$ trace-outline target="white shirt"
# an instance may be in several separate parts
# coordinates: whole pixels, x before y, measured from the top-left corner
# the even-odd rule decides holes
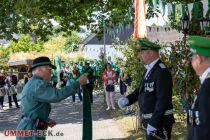
[[[202,85],[204,81],[207,77],[210,72],[210,68],[209,66],[199,78]]]
[[[107,71],[107,78],[113,77],[112,72],[113,71]],[[108,85],[112,85],[113,84],[113,80],[108,80]]]
[[[158,57],[157,59],[153,61],[149,64],[148,65],[144,65],[144,66],[147,70],[146,75],[145,73],[145,78],[151,69],[152,69],[159,59]]]

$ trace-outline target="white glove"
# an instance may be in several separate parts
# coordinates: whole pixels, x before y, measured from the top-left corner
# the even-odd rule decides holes
[[[150,135],[150,133],[153,133],[158,130],[149,124],[147,124],[147,135]]]
[[[123,97],[118,100],[118,105],[120,109],[124,109],[122,108],[125,107],[129,102],[129,100],[127,98]]]

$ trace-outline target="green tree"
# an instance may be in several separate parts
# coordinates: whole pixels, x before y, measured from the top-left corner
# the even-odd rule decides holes
[[[67,36],[63,36],[63,33],[59,34],[57,35],[59,36],[51,36],[51,38],[46,42],[45,42],[43,46],[44,46],[44,51],[47,52],[63,52],[68,53],[72,52],[79,51],[79,45],[82,41],[82,39],[78,34],[76,31],[73,31],[71,35]]]
[[[16,41],[11,41],[8,47],[6,47],[0,46],[0,59],[1,63],[0,66],[4,67],[8,66],[8,62],[10,57],[13,53],[22,52],[39,52],[43,50],[43,45],[42,47],[43,42],[38,39],[36,44],[35,42],[34,44],[34,42],[31,37],[30,35],[22,35],[24,34],[20,35],[18,40]]]
[[[27,35],[21,34],[19,37],[18,41],[11,41],[8,49],[9,49],[11,53],[22,52],[30,52],[34,51],[36,52],[40,52],[43,48],[42,44],[43,44],[40,40],[39,38],[36,44],[28,33]]]
[[[94,24],[97,22],[102,23],[105,17],[114,24],[120,23],[126,19],[132,14],[133,15],[133,1],[129,0],[107,0],[109,1],[101,0],[64,0],[47,0],[43,1],[39,0],[2,0],[0,3],[0,30],[1,34],[0,38],[12,39],[12,33],[23,33],[21,34],[33,33],[40,37],[44,40],[48,39],[49,35],[53,35],[53,33],[62,31],[66,34],[70,34],[74,30],[79,30],[79,25],[86,25],[94,31],[99,33],[102,24]],[[59,25],[55,27],[55,20]],[[130,11],[129,8],[132,8]]]
[[[67,37],[66,43],[64,48],[65,52],[72,52],[79,51],[79,44],[81,44],[82,40],[82,39],[78,34],[77,32],[73,31],[71,35]]]
[[[40,37],[44,41],[50,38],[48,36],[58,32],[65,32],[66,35],[70,35],[72,31],[78,31],[80,25],[86,25],[95,33],[100,36],[104,35],[103,34],[104,21],[106,21],[106,26],[111,28],[115,26],[124,26],[128,24],[133,24],[134,18],[134,0],[70,0],[47,0],[43,1],[39,0],[2,0],[0,3],[0,38],[12,39],[12,33],[19,33],[24,34],[33,33]],[[156,16],[161,10],[159,5],[154,10],[152,0],[145,0],[148,4],[147,19]],[[176,4],[194,2],[194,0],[166,0],[166,2]]]
[[[0,58],[1,64],[0,62],[0,67],[7,67],[9,59],[10,53],[8,48],[6,47],[0,46]]]
[[[45,42],[43,46],[44,46],[44,52],[52,52],[50,53],[57,52],[62,52],[64,50],[65,46],[65,45],[67,41],[66,37],[65,37],[60,34],[57,36],[51,36],[51,38],[46,42]]]

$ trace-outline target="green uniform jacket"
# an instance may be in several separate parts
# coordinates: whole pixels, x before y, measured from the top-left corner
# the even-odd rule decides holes
[[[83,66],[78,66],[78,69],[81,76],[84,72],[85,68],[84,66]]]
[[[50,103],[60,102],[62,100],[68,97],[76,92],[77,88],[79,88],[79,83],[77,82],[74,83],[69,86],[64,87],[61,89],[54,88],[50,82],[45,80],[43,80],[37,76],[33,76],[27,83],[24,88],[22,92],[21,107],[21,115],[32,119],[35,120],[38,118],[46,121],[48,118],[51,110]],[[33,122],[27,119],[21,119],[17,127],[17,130],[37,130]],[[32,140],[41,140],[45,138],[43,137],[18,137],[15,139],[20,140],[27,140],[25,139]]]

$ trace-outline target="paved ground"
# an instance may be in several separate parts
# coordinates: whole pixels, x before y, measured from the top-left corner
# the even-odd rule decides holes
[[[53,133],[54,134],[58,132],[63,133],[63,136],[53,137],[47,137],[47,140],[82,140],[82,103],[78,102],[74,104],[72,104],[72,100],[68,98],[68,99],[56,104],[52,104],[52,109],[51,118],[56,120],[58,124],[53,128],[51,129]],[[96,140],[125,140],[127,139],[125,135],[121,131],[114,121],[109,115],[109,113],[107,113],[103,95],[95,95],[94,98],[94,104],[92,105],[93,127],[93,139]],[[20,113],[19,109],[14,108],[10,109],[8,109],[8,104],[5,104],[6,106],[4,111],[0,111],[0,131],[7,130],[13,130],[15,129],[20,118]],[[2,132],[1,134],[0,132],[0,140],[13,140],[16,138],[14,137],[5,137]]]

